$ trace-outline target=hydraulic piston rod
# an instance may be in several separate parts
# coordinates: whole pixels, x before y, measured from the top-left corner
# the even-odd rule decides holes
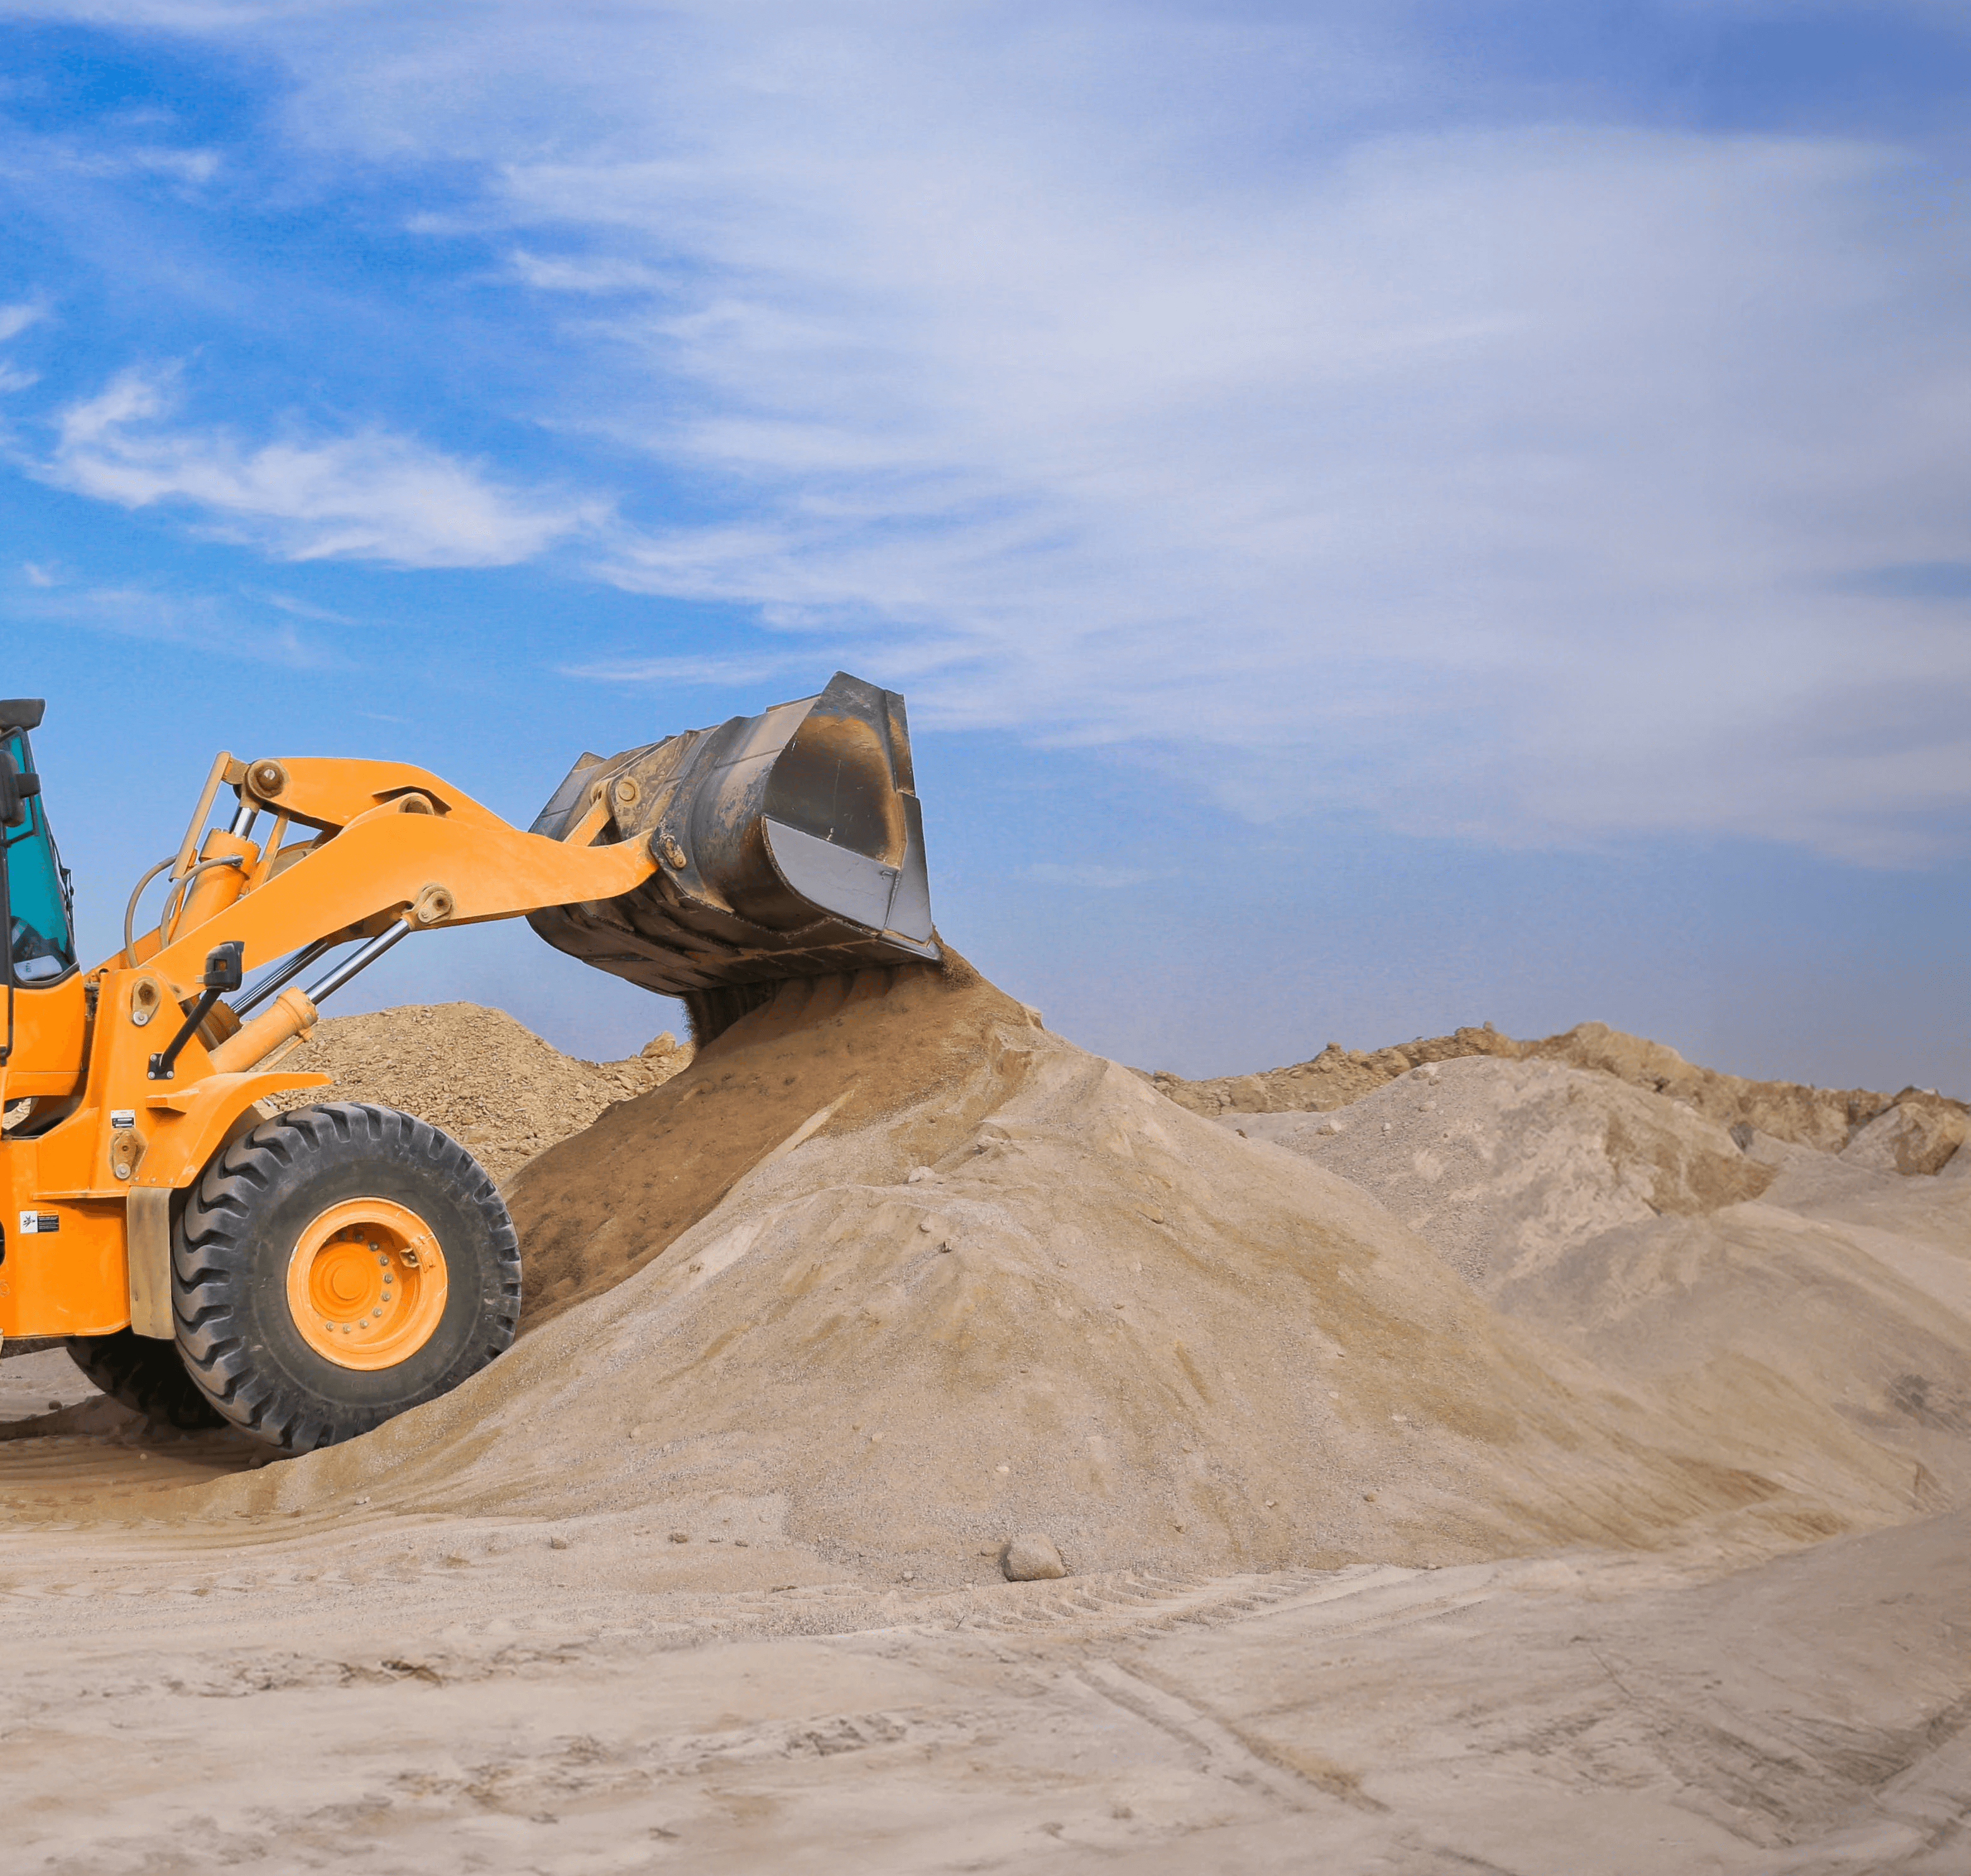
[[[273,1004],[211,1052],[213,1067],[220,1073],[240,1072],[253,1067],[291,1039],[306,1035],[319,1020],[318,1005],[348,983],[407,935],[413,926],[407,921],[399,921],[334,968],[305,991],[292,987],[282,990]]]

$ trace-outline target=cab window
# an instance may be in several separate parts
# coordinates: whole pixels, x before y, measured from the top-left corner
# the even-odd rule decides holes
[[[50,984],[73,969],[75,962],[67,883],[37,795],[25,801],[26,818],[21,826],[5,830],[15,983],[21,988],[34,988]],[[31,765],[24,738],[17,733],[0,740],[20,772],[28,772]]]

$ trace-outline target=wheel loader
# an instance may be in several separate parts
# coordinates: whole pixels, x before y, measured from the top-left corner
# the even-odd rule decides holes
[[[0,700],[0,967],[6,1007],[0,1062],[0,1338],[59,1338],[92,1379],[129,1405],[181,1427],[230,1424],[289,1452],[351,1438],[458,1385],[511,1344],[521,1301],[521,1256],[501,1195],[466,1148],[421,1119],[373,1104],[322,1101],[272,1114],[258,1104],[270,1095],[325,1087],[331,1078],[279,1066],[314,1027],[321,1003],[405,938],[454,926],[524,915],[546,941],[602,970],[685,1002],[702,1042],[790,980],[938,957],[902,697],[840,672],[817,694],[605,758],[585,754],[524,832],[425,769],[380,760],[217,756],[179,847],[136,882],[117,953],[87,969],[76,958],[70,879],[57,852],[29,739],[44,715],[41,700]],[[155,921],[140,932],[137,907],[158,874],[167,874]]]

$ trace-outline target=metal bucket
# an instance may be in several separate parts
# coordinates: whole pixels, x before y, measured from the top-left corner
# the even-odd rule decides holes
[[[610,757],[582,756],[532,826],[533,833],[563,839],[600,799],[609,813],[595,840],[646,841],[659,869],[646,885],[619,899],[550,908],[528,915],[534,930],[556,948],[653,991],[685,999],[702,1041],[764,998],[764,987],[790,978],[827,975],[901,961],[938,960],[904,701],[899,695],[838,671],[823,693]]]

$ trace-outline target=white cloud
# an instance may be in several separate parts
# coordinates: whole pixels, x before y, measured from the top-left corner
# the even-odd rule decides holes
[[[9,341],[47,316],[47,308],[44,302],[37,300],[0,305],[0,344]]]
[[[675,657],[598,661],[559,667],[559,674],[572,678],[624,686],[694,684],[727,686],[755,683],[789,668],[811,668],[811,661],[797,653],[778,656],[709,657]]]
[[[652,428],[652,446],[749,491],[749,522],[660,530],[618,546],[608,575],[630,589],[766,602],[910,677],[920,717],[1199,751],[1223,798],[1265,815],[1339,796],[1412,828],[1526,841],[1669,829],[1777,836],[1858,857],[1911,858],[1971,801],[1971,639],[1960,612],[1854,589],[1858,569],[1960,557],[1971,387],[1963,268],[1930,234],[1958,205],[1908,212],[1930,181],[1891,152],[1809,143],[1569,130],[1380,139],[1273,193],[1128,215],[1125,204],[1029,185],[1014,214],[994,210],[999,165],[944,166],[937,204],[914,215],[870,179],[835,178],[827,213],[780,170],[707,253],[721,291],[686,319],[656,309],[642,334],[654,367],[699,388],[701,415]],[[516,175],[516,203],[541,217],[630,223],[629,196],[653,230],[676,224],[644,176]]]
[[[488,5],[466,34],[450,7],[367,11],[359,33],[338,7],[145,8],[145,18],[250,33],[292,61],[291,130],[320,152],[481,166],[488,193],[477,223],[523,288],[569,296],[562,425],[647,450],[661,479],[704,488],[702,522],[656,520],[596,537],[599,570],[629,590],[741,602],[910,688],[917,719],[1133,746],[1187,768],[1255,815],[1339,798],[1412,828],[1526,842],[1671,830],[1772,836],[1862,858],[1913,858],[1963,824],[1971,801],[1971,635],[1962,602],[1898,588],[1881,571],[1971,559],[1961,497],[1971,433],[1971,267],[1952,240],[1968,191],[1957,157],[1853,143],[1503,121],[1429,36],[1429,8],[919,7],[686,2],[664,8]],[[66,460],[115,500],[183,496],[294,551],[373,551],[398,504],[323,517],[289,489],[351,480],[336,451],[409,448],[377,440],[252,451],[114,414]],[[484,519],[458,527],[463,560],[503,533]],[[635,662],[580,667],[602,682],[634,681]],[[451,191],[442,217],[448,240],[473,226]]]
[[[147,145],[135,147],[102,161],[102,173],[113,174],[122,168],[165,175],[187,184],[202,184],[210,181],[219,171],[221,160],[218,152],[212,150]]]
[[[1103,890],[1124,889],[1139,885],[1178,876],[1173,870],[1112,866],[1093,863],[1073,865],[1046,862],[1034,863],[1026,869],[1028,878],[1046,883]]]
[[[0,344],[11,340],[47,317],[48,306],[45,300],[36,299],[0,305]],[[8,361],[0,360],[0,395],[28,390],[39,381],[39,374],[19,369]]]
[[[350,615],[272,590],[243,589],[243,597],[271,606],[290,616],[311,622],[359,628],[366,622]]]
[[[246,612],[231,595],[165,592],[142,585],[94,586],[18,597],[5,609],[15,619],[38,628],[77,630],[120,638],[207,650],[222,643],[230,656],[299,670],[347,669],[350,663],[340,644],[310,635],[295,623]],[[31,579],[36,586],[53,583]]]
[[[59,445],[43,471],[49,480],[80,493],[134,509],[166,501],[190,504],[216,533],[257,543],[293,561],[347,557],[407,566],[494,566],[529,560],[565,536],[599,524],[603,512],[593,504],[546,505],[494,484],[477,468],[402,436],[373,430],[327,440],[286,440],[248,445],[222,431],[170,427],[174,400],[168,380],[127,370],[95,396],[70,405],[59,417]]]
[[[637,261],[555,256],[516,249],[508,257],[508,265],[513,275],[527,285],[546,292],[599,296],[650,292],[664,285],[664,277],[658,270]]]

